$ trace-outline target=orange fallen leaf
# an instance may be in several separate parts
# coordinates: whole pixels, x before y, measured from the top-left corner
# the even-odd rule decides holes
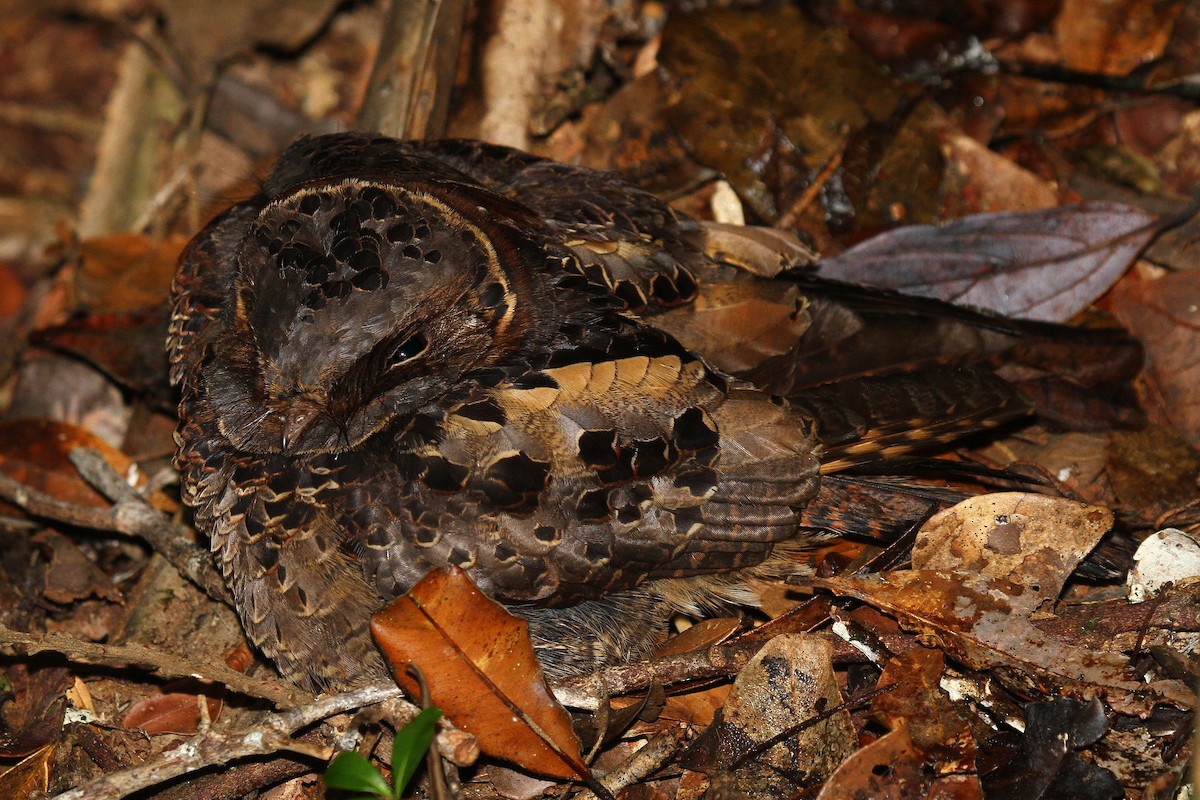
[[[0,422],[0,471],[30,487],[50,495],[62,501],[84,506],[107,508],[111,503],[82,479],[69,459],[69,453],[76,448],[97,450],[116,473],[128,478],[136,466],[126,455],[83,428],[65,423],[44,419],[20,419]],[[175,511],[177,506],[161,491],[150,498],[151,505],[163,511]],[[145,477],[138,472],[135,476],[139,485],[145,482]]]
[[[589,778],[590,774],[569,717],[550,692],[529,639],[527,622],[512,615],[477,589],[462,570],[452,567],[429,573],[405,595],[372,616],[372,631],[399,684],[415,697],[419,693],[416,681],[405,671],[410,663],[421,669],[432,701],[457,727],[474,735],[482,751],[540,774],[565,779]]]

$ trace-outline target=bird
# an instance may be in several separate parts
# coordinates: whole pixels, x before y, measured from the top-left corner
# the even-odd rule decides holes
[[[754,580],[790,569],[837,516],[838,474],[857,466],[885,463],[1029,416],[1029,402],[978,360],[1011,345],[1017,333],[1003,320],[886,295],[869,303],[849,287],[823,286],[804,269],[814,256],[795,237],[781,231],[699,221],[613,175],[471,140],[407,142],[365,132],[302,137],[284,152],[256,194],[219,214],[185,248],[174,280],[167,350],[179,401],[176,466],[198,530],[207,536],[249,638],[288,679],[317,691],[352,687],[386,674],[369,632],[370,616],[433,569],[460,566],[483,592],[525,620],[546,673],[557,677],[643,657],[660,641],[670,614],[756,603]],[[878,351],[912,349],[921,338],[959,341],[962,352],[890,372]],[[847,353],[857,354],[857,375],[835,374]]]

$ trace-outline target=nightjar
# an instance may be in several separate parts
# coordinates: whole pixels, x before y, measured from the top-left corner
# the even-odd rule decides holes
[[[173,380],[181,389],[177,463],[198,528],[209,537],[250,638],[292,679],[317,688],[342,688],[383,673],[368,631],[369,615],[435,567],[463,566],[482,590],[529,620],[536,648],[551,674],[583,670],[647,653],[675,608],[695,612],[723,603],[753,603],[754,576],[774,572],[826,524],[817,493],[821,474],[902,453],[1025,414],[1028,406],[984,368],[932,366],[922,372],[832,381],[844,353],[882,362],[929,339],[969,339],[970,355],[988,354],[1011,343],[1011,330],[947,310],[931,315],[906,302],[900,327],[870,334],[882,321],[848,289],[816,285],[799,272],[771,278],[808,257],[798,242],[779,232],[700,223],[610,175],[472,141],[408,143],[362,133],[300,139],[283,155],[257,195],[223,212],[192,241],[179,263],[168,346]]]

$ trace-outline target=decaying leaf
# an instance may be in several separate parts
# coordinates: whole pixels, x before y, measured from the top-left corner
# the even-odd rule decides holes
[[[1108,509],[1068,500],[1027,493],[995,493],[970,498],[934,516],[923,525],[913,549],[913,569],[955,571],[1008,580],[1023,590],[1008,597],[1015,610],[1028,614],[1044,600],[1056,598],[1072,571],[1112,526],[1114,516]]]
[[[786,634],[775,637],[739,672],[719,717],[689,752],[687,767],[722,777],[722,785],[733,785],[743,798],[774,798],[791,795],[797,787],[826,778],[854,749],[858,741],[848,711],[843,709],[789,736],[788,732],[842,704],[841,694],[831,667],[832,646],[826,641],[801,634]]]
[[[590,775],[568,716],[550,692],[528,637],[528,623],[510,614],[478,590],[462,570],[454,567],[431,572],[406,594],[372,617],[372,631],[399,684],[416,697],[420,691],[406,670],[409,663],[418,667],[425,678],[432,701],[456,726],[476,736],[482,751],[537,773],[565,779],[585,778]]]
[[[821,276],[982,308],[1010,316],[1046,321],[1066,321],[1092,303],[1122,275],[1154,232],[1154,218],[1134,207],[1109,202],[1091,202],[1034,212],[1003,212],[965,217],[942,226],[909,226],[881,234],[835,258],[817,262]]]
[[[842,595],[856,597],[897,617],[904,626],[938,641],[947,654],[975,669],[992,669],[1002,681],[1022,691],[1041,696],[1068,694],[1084,697],[1103,696],[1115,711],[1145,717],[1156,702],[1169,702],[1183,708],[1194,707],[1195,697],[1185,684],[1171,680],[1144,682],[1129,673],[1129,659],[1125,653],[1087,649],[1051,637],[1034,626],[1022,611],[1030,602],[1021,595],[1034,590],[1001,578],[990,579],[963,572],[913,571],[884,573],[873,576],[820,579],[816,583]]]
[[[902,725],[857,751],[844,761],[824,785],[816,800],[856,800],[867,797],[885,800],[900,800],[908,798],[933,798],[952,797],[958,800],[982,800],[983,796],[978,778],[972,774],[940,776],[925,769],[922,755],[914,745],[907,726]]]
[[[1025,800],[1043,797],[1069,797],[1081,800],[1119,800],[1126,796],[1120,784],[1111,772],[1081,759],[1075,752],[1099,740],[1109,728],[1103,706],[1097,699],[1085,703],[1069,698],[1056,698],[1052,701],[1031,703],[1025,710],[1025,733],[1021,748],[1011,762],[985,776],[984,783],[988,798],[999,800]]]
[[[50,553],[50,565],[46,575],[44,594],[50,601],[64,605],[93,596],[112,602],[123,603],[120,593],[109,577],[91,560],[87,558],[74,541],[53,530],[43,530],[34,536],[33,540],[44,546]]]
[[[894,731],[901,729],[907,730],[915,750],[941,774],[974,772],[976,745],[967,722],[960,715],[939,683],[945,669],[944,658],[939,651],[917,647],[890,659],[879,678],[878,686],[890,688],[873,699],[871,707],[874,716]]]

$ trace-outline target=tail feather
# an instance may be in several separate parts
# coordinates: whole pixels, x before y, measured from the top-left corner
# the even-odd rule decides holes
[[[965,437],[1030,416],[1031,406],[1010,384],[982,367],[941,367],[906,374],[853,379],[803,390],[789,398],[793,405],[816,420],[816,434],[823,447],[821,474],[837,473],[856,466],[901,460],[913,455],[938,451]]]

